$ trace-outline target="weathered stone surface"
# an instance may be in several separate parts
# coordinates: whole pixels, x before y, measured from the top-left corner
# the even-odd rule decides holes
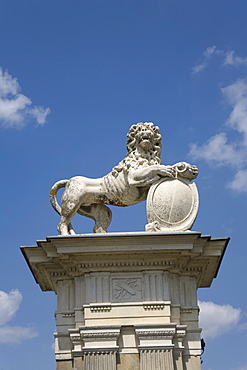
[[[119,354],[118,357],[117,366],[117,370],[139,370],[140,368],[140,361],[139,354],[135,354],[131,353],[133,354]]]
[[[73,361],[71,360],[66,360],[62,361],[56,361],[56,370],[74,370]]]
[[[145,226],[147,231],[178,232],[190,230],[197,216],[199,204],[199,198],[195,183],[178,176],[176,179],[163,178],[152,185],[148,193],[147,202],[147,217],[149,224]]]
[[[161,165],[161,138],[159,127],[150,122],[133,124],[128,133],[127,149],[128,151],[127,156],[108,174],[102,178],[90,179],[81,176],[77,176],[67,180],[61,180],[54,184],[50,192],[50,200],[53,207],[60,215],[60,222],[58,226],[58,230],[61,235],[75,234],[70,222],[76,212],[80,214],[95,220],[94,233],[105,233],[111,221],[111,210],[104,204],[119,206],[127,206],[136,204],[145,200],[151,185],[161,178],[170,178],[175,179],[179,177],[190,181],[196,178],[198,173],[197,167],[184,162],[178,163],[172,166]],[[62,206],[59,205],[56,198],[56,194],[59,189],[66,187],[62,197]],[[187,210],[188,206],[185,201],[183,205]],[[182,214],[187,211],[181,210]],[[156,231],[154,227],[151,231]],[[187,193],[183,194],[186,198]]]
[[[74,360],[73,365],[74,363],[74,367],[73,370],[81,370],[85,369],[83,367],[83,361],[82,357],[75,357]]]

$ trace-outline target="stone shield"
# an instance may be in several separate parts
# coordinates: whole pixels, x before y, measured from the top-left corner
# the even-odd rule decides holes
[[[168,178],[160,179],[151,186],[147,198],[147,217],[148,223],[146,226],[146,231],[178,232],[190,230],[197,216],[199,204],[199,198],[197,188],[195,183],[179,177],[174,179]]]

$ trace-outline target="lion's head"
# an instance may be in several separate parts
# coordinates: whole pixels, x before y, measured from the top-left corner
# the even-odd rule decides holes
[[[131,126],[127,135],[128,140],[127,141],[127,146],[128,154],[136,150],[139,145],[144,151],[146,151],[144,145],[148,144],[147,151],[151,152],[156,156],[160,158],[161,151],[162,145],[160,131],[158,126],[154,126],[153,122],[147,122],[143,123],[141,122]]]
[[[113,168],[112,173],[115,178],[123,169],[127,170],[131,167],[133,168],[146,167],[152,165],[161,164],[161,151],[162,147],[160,130],[158,126],[154,126],[153,122],[147,122],[143,123],[141,122],[131,126],[127,135],[127,155],[118,165]]]

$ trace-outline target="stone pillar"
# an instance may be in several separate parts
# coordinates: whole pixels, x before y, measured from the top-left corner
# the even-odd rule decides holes
[[[116,358],[116,351],[109,351],[111,350],[101,351],[93,350],[91,351],[85,351],[84,354],[84,370],[102,369],[103,370],[115,370],[117,369]]]
[[[152,327],[148,326],[147,327],[141,326],[136,327],[136,333],[139,340],[140,358],[140,370],[161,370],[165,369],[170,370],[174,370],[174,366],[173,351],[174,345],[172,341],[176,331],[176,325],[172,324],[167,325],[161,325]]]
[[[184,363],[186,363],[187,362],[182,360],[184,360],[183,356],[184,350],[184,346],[183,344],[186,333],[186,325],[177,325],[176,332],[176,333],[173,339],[174,347],[174,351],[173,355],[174,359],[174,366],[176,370],[184,370]]]
[[[57,295],[55,350],[57,370],[201,370],[200,357],[201,352],[200,331],[198,320],[197,289],[210,286],[213,279],[217,274],[228,239],[212,239],[199,233],[191,232],[169,234],[140,232],[136,233],[96,234],[52,237],[48,237],[46,241],[39,241],[38,246],[22,247],[22,251],[36,280],[43,291],[53,290]]]
[[[170,350],[154,349],[141,349],[140,351],[141,355],[140,360],[140,370],[161,370],[165,369],[170,370],[174,370],[173,361],[172,351]]]
[[[107,327],[86,327],[80,328],[80,334],[84,344],[82,349],[84,356],[84,370],[100,369],[105,370],[117,370],[117,360],[116,355],[119,347],[117,343],[120,333],[120,326],[111,327],[105,326]]]

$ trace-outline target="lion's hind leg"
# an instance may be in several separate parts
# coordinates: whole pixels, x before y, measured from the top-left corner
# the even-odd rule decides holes
[[[80,203],[79,202],[75,202],[69,201],[71,202],[64,202],[62,207],[61,210],[61,214],[60,221],[57,227],[57,229],[60,235],[75,235],[75,232],[70,221],[76,213],[79,207],[80,207]]]
[[[82,215],[90,218],[94,220],[95,220],[95,225],[93,229],[94,233],[106,233],[106,231],[111,222],[112,217],[112,213],[110,209],[106,206],[107,205],[94,203],[95,204],[93,204],[89,206],[81,206],[78,210],[77,212]]]

